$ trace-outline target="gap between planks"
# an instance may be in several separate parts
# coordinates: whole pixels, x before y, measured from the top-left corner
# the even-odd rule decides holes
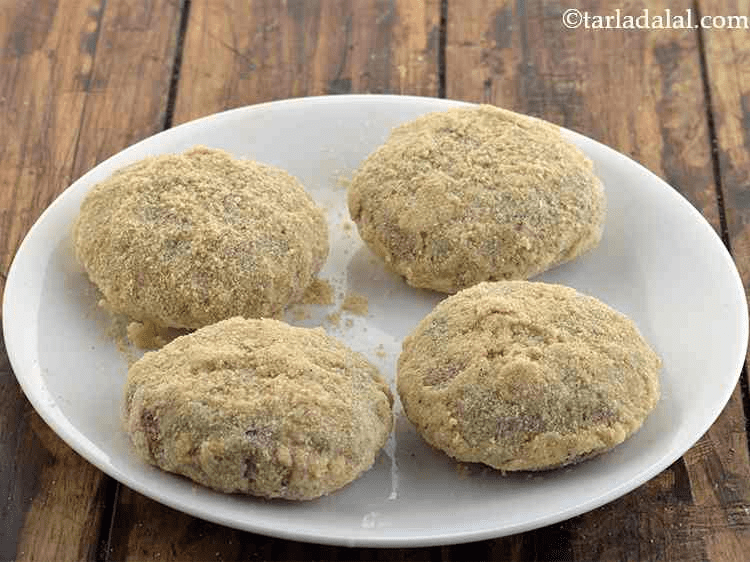
[[[190,11],[191,0],[182,0],[180,19],[176,44],[175,53],[170,80],[166,109],[162,130],[166,130],[172,127],[175,106],[185,40]]]
[[[104,19],[104,14],[107,8],[107,0],[101,0],[101,4],[98,12],[96,16],[96,27],[94,32],[95,36],[93,51],[91,58],[91,69],[95,68],[96,63],[96,59],[102,27],[102,23]],[[74,158],[79,152],[79,148],[84,127],[84,122],[86,114],[86,107],[89,98],[87,94],[83,100],[83,104],[78,125],[77,133],[73,147],[73,152]],[[86,88],[88,89],[88,84]]]
[[[111,559],[112,545],[112,539],[115,521],[116,510],[119,500],[121,484],[112,478],[107,477],[104,490],[104,510],[101,521],[97,544],[98,546],[96,553],[96,562],[109,562]]]
[[[447,33],[448,0],[441,0],[440,11],[438,49],[437,55],[438,75],[438,98],[446,98],[446,55]]]

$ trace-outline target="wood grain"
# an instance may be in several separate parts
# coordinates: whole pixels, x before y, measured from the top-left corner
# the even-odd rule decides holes
[[[126,147],[163,129],[165,122],[181,12],[180,4],[172,0],[153,0],[146,2],[129,0],[107,3],[103,14],[96,49],[96,60],[89,73],[81,78],[87,93],[86,103],[80,126],[81,134],[74,159],[73,178],[78,177],[98,163]]]
[[[5,272],[22,237],[42,210],[70,181],[72,160],[78,140],[80,118],[83,114],[86,94],[80,86],[80,78],[94,62],[89,37],[98,31],[100,6],[95,2],[48,2],[42,5],[34,2],[3,3],[2,72],[0,76],[0,138],[15,140],[0,144],[0,233],[0,262]],[[3,398],[0,404],[0,435],[5,463],[0,474],[3,496],[9,500],[3,513],[0,537],[3,558],[44,559],[54,553],[72,559],[89,557],[91,543],[95,544],[99,526],[100,496],[90,493],[102,483],[100,474],[68,449],[56,445],[22,395],[8,365],[3,365]],[[46,518],[42,514],[46,506],[59,512]],[[67,483],[64,477],[68,469],[77,476]],[[52,545],[46,532],[53,532],[57,539]]]
[[[707,29],[702,31],[705,48],[706,69],[715,127],[719,168],[726,211],[726,219],[732,250],[746,288],[750,287],[750,44],[747,39],[749,30]],[[706,1],[698,2],[702,16],[750,14],[750,1]]]
[[[701,33],[704,47],[705,69],[716,148],[718,180],[725,209],[726,236],[746,291],[750,288],[750,48],[747,29],[702,29]],[[723,415],[714,427],[720,426],[723,433],[730,433],[732,442],[728,451],[711,458],[700,474],[702,482],[701,489],[711,505],[730,504],[734,511],[727,513],[727,520],[743,522],[735,530],[733,540],[724,540],[724,534],[707,538],[707,549],[715,558],[742,559],[750,550],[750,496],[748,478],[748,445],[750,438],[750,395],[746,363],[743,389],[745,424],[731,423]],[[750,1],[702,0],[696,3],[701,16],[750,15]],[[732,467],[728,477],[723,468],[728,464]],[[722,483],[719,487],[714,485],[717,476]],[[713,438],[716,433],[712,430],[706,438]]]
[[[94,1],[60,0],[2,4],[0,31],[3,71],[0,75],[0,138],[14,141],[0,143],[0,260],[5,272],[22,237],[40,213],[71,181],[102,158],[121,149],[133,141],[161,129],[176,39],[179,6],[167,1],[103,3]],[[0,559],[65,560],[92,559],[96,553],[109,480],[70,449],[32,411],[14,379],[3,348],[0,369],[0,460],[0,497],[9,498],[0,510]]]
[[[612,146],[643,164],[675,186],[699,208],[717,230],[719,224],[702,82],[697,34],[692,30],[641,31],[566,29],[562,24],[562,14],[567,5],[549,1],[524,4],[509,1],[485,0],[469,4],[449,3],[446,49],[446,97],[489,103],[537,116],[578,131]],[[609,13],[605,2],[579,2],[578,7],[593,14]],[[641,2],[630,2],[627,9],[636,15],[646,4]],[[666,2],[649,2],[648,7],[655,12],[666,7]]]
[[[0,186],[0,230],[3,234],[0,244],[0,263],[5,272],[21,239],[41,211],[70,180],[70,165],[78,138],[80,116],[83,112],[85,92],[80,86],[80,78],[93,63],[93,55],[87,42],[99,27],[98,2],[47,2],[41,5],[36,2],[27,1],[16,3],[3,3],[3,20],[7,26],[1,39],[3,71],[0,75],[0,137],[14,141],[0,143]]]
[[[437,95],[440,0],[412,2],[407,0],[357,0],[307,1],[299,0],[246,2],[235,0],[220,3],[207,0],[194,0],[191,6],[175,111],[175,122],[179,123],[224,109],[282,98],[329,94],[364,93],[382,93],[428,95]]]
[[[473,2],[470,11],[451,1],[447,19],[446,86],[447,96],[491,103],[533,114],[587,134],[634,158],[672,184],[701,211],[717,231],[721,230],[701,69],[700,39],[696,30],[606,31],[564,29],[561,17],[566,5],[555,2],[520,3],[505,1]],[[750,552],[747,534],[750,526],[746,509],[750,498],[750,477],[741,393],[738,388],[721,417],[705,437],[675,464],[647,484],[616,502],[567,522],[505,540],[504,552],[515,551],[514,560],[558,557],[579,560],[615,560],[632,558],[680,560],[693,559],[727,560],[732,553]],[[693,7],[690,2],[629,2],[626,12],[638,15],[646,6],[654,13],[669,7],[674,11]],[[577,2],[578,9],[604,15],[620,5],[596,2]],[[554,553],[539,551],[539,544],[555,544]],[[722,108],[729,114],[737,114],[736,106]]]
[[[705,45],[706,68],[715,126],[719,169],[726,209],[726,219],[732,250],[746,288],[750,287],[750,67],[750,45],[747,40],[748,31],[743,29],[729,30],[710,29],[702,31]],[[702,15],[726,14],[748,14],[750,4],[746,1],[704,1],[699,3]]]

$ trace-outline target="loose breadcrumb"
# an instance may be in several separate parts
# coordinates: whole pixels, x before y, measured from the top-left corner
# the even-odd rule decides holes
[[[330,325],[335,326],[339,326],[341,318],[341,314],[340,311],[337,311],[326,315],[326,320]]]
[[[288,310],[292,317],[296,321],[300,321],[305,320],[311,318],[310,312],[305,306],[297,304],[290,307]]]
[[[351,292],[346,294],[342,303],[341,308],[342,311],[346,311],[359,316],[366,316],[368,313],[368,300],[366,296]]]
[[[348,189],[351,184],[352,179],[348,176],[340,175],[337,180],[335,186],[338,189],[344,190]]]
[[[307,288],[301,300],[301,304],[331,305],[334,301],[334,293],[332,285],[326,279],[315,278]]]
[[[115,345],[118,351],[125,359],[128,365],[132,364],[139,358],[132,346],[128,334],[128,326],[130,321],[127,317],[113,313],[102,305],[100,300],[100,305],[105,311],[109,319],[109,324],[107,328],[106,335]]]

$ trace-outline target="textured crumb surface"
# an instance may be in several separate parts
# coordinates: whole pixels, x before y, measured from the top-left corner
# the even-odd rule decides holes
[[[324,262],[328,252],[327,224],[321,211],[294,177],[279,169],[251,161],[235,159],[223,151],[197,147],[182,154],[148,158],[115,172],[111,177],[96,185],[84,199],[73,233],[77,257],[102,293],[110,310],[160,327],[195,328],[232,316],[277,317],[286,305],[299,299]]]
[[[426,441],[458,460],[484,463],[502,470],[541,470],[573,463],[608,450],[633,434],[658,402],[661,361],[628,318],[595,299],[559,285],[517,281],[478,284],[440,302],[405,340],[398,362],[397,387],[406,414]]]
[[[557,126],[491,106],[476,106],[429,114],[394,129],[386,143],[373,152],[360,166],[348,191],[348,208],[363,240],[411,285],[450,293],[483,281],[529,278],[551,267],[574,258],[597,245],[602,235],[606,203],[602,186],[594,174],[592,164],[579,149],[563,139]]]
[[[136,450],[146,461],[220,491],[293,499],[310,499],[329,493],[349,483],[370,467],[392,429],[392,394],[374,366],[320,329],[295,328],[279,321],[232,318],[176,339],[157,352],[149,352],[130,368],[125,395],[126,426]]]

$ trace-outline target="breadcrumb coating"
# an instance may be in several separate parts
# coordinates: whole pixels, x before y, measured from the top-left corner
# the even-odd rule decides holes
[[[293,327],[277,320],[232,318],[175,339],[160,350],[146,354],[130,368],[125,394],[126,426],[137,452],[148,462],[170,472],[181,474],[216,490],[299,500],[311,499],[341,488],[370,468],[392,429],[392,394],[375,367],[364,358],[325,334],[324,330]]]
[[[349,212],[364,242],[412,286],[451,293],[482,281],[526,279],[563,262],[569,261],[597,245],[602,235],[605,211],[605,194],[591,163],[578,148],[562,138],[559,128],[549,123],[487,105],[431,113],[393,129],[389,139],[361,164],[348,191]]]
[[[280,169],[251,161],[235,159],[223,151],[198,147],[181,154],[148,158],[115,172],[111,177],[96,185],[84,199],[73,233],[77,256],[112,311],[160,327],[197,328],[238,314],[247,317],[273,317],[279,315],[286,305],[299,299],[325,261],[328,251],[328,228],[323,214],[296,179]]]
[[[398,362],[397,387],[406,414],[427,442],[460,461],[480,462],[505,471],[550,469],[579,461],[614,447],[638,430],[658,401],[661,361],[628,318],[595,299],[564,286],[523,281],[480,283],[440,302],[405,340]]]

